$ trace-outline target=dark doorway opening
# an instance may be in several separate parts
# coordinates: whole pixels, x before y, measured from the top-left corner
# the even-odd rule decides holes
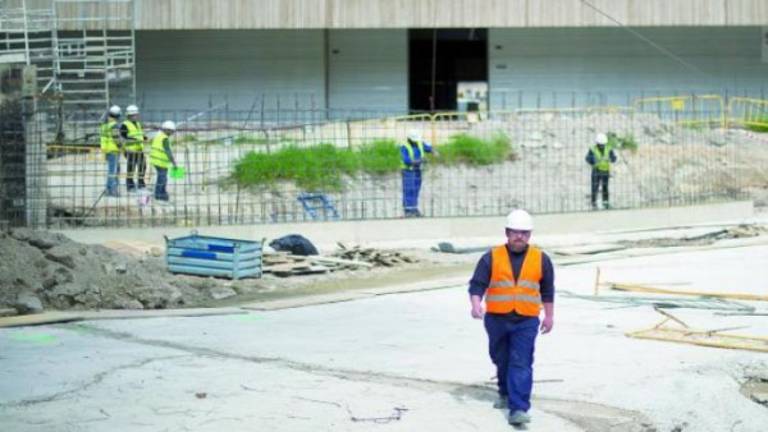
[[[457,83],[462,82],[487,82],[488,76],[487,29],[410,29],[409,34],[409,105],[412,112],[457,110]]]

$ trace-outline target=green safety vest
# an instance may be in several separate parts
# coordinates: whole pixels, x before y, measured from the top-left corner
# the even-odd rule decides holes
[[[125,144],[125,150],[129,152],[142,152],[144,148],[143,144],[144,138],[144,134],[142,128],[141,123],[137,121],[125,120],[123,123],[126,127],[128,131],[128,140]]]
[[[610,172],[610,155],[611,147],[607,145],[604,148],[602,155],[597,145],[595,145],[591,148],[591,152],[593,153],[595,160],[594,168],[598,171],[605,172]]]
[[[119,153],[119,148],[117,143],[113,136],[113,129],[117,126],[117,121],[111,118],[106,122],[101,124],[100,129],[100,147],[103,153],[107,154],[112,153]]]
[[[163,131],[159,131],[152,140],[150,156],[150,161],[153,166],[168,169],[171,165],[170,160],[164,148],[164,141],[169,137]]]
[[[415,155],[413,148],[409,142],[407,142],[401,146],[407,150],[409,157],[412,162],[414,161]],[[422,160],[423,160],[425,156],[425,152],[423,142],[419,141],[417,145],[419,149]],[[401,169],[406,170],[412,170],[417,169],[412,166],[406,165],[405,161],[401,159]]]

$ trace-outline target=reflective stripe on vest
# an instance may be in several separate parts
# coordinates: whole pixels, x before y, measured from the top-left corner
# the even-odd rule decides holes
[[[142,152],[144,148],[143,144],[144,136],[141,124],[140,122],[134,122],[130,120],[126,120],[122,123],[126,126],[128,133],[127,131],[128,140],[125,145],[126,151],[135,152]]]
[[[415,153],[411,144],[408,142],[400,146],[406,148],[410,161],[413,162],[415,157]],[[423,142],[421,140],[416,144],[420,152],[420,158],[423,159],[425,154]],[[413,170],[416,168],[411,165],[406,165],[405,161],[401,159],[401,169],[406,170]]]
[[[594,168],[599,171],[607,172],[610,171],[610,153],[611,149],[610,146],[604,146],[603,154],[601,154],[599,149],[596,145],[591,148],[591,152],[593,153],[595,160]]]
[[[113,136],[113,130],[117,124],[116,120],[110,118],[108,122],[101,124],[100,129],[100,147],[103,153],[115,153],[119,152],[119,148]]]
[[[508,251],[506,244],[492,248],[492,266],[490,282],[485,295],[486,308],[489,313],[498,313],[503,314],[513,312],[525,316],[538,316],[541,309],[542,302],[540,292],[540,281],[542,277],[542,251],[530,245],[523,260],[518,281],[515,281]]]
[[[164,148],[164,140],[168,137],[163,131],[159,131],[155,136],[152,141],[150,156],[150,161],[153,166],[168,169],[171,165],[170,160]]]

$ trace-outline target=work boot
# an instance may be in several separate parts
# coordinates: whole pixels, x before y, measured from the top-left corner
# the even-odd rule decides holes
[[[530,422],[531,420],[530,416],[525,412],[521,410],[516,410],[510,413],[508,420],[510,425],[517,426],[525,424]]]
[[[493,407],[497,409],[507,409],[508,407],[508,396],[506,395],[499,395],[497,399],[494,402]]]
[[[603,201],[603,208],[607,210],[610,209],[611,209],[611,204],[610,206],[609,202],[605,201],[604,203]]]

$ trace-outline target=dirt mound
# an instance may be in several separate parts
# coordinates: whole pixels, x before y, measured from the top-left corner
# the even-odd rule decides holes
[[[159,309],[173,307],[194,306],[211,297],[213,292],[221,288],[203,278],[185,278],[168,274],[164,267],[162,259],[149,257],[139,258],[124,255],[100,245],[88,245],[77,243],[60,234],[22,229],[0,233],[0,306],[16,308],[20,313],[38,312],[45,308],[61,309]]]

